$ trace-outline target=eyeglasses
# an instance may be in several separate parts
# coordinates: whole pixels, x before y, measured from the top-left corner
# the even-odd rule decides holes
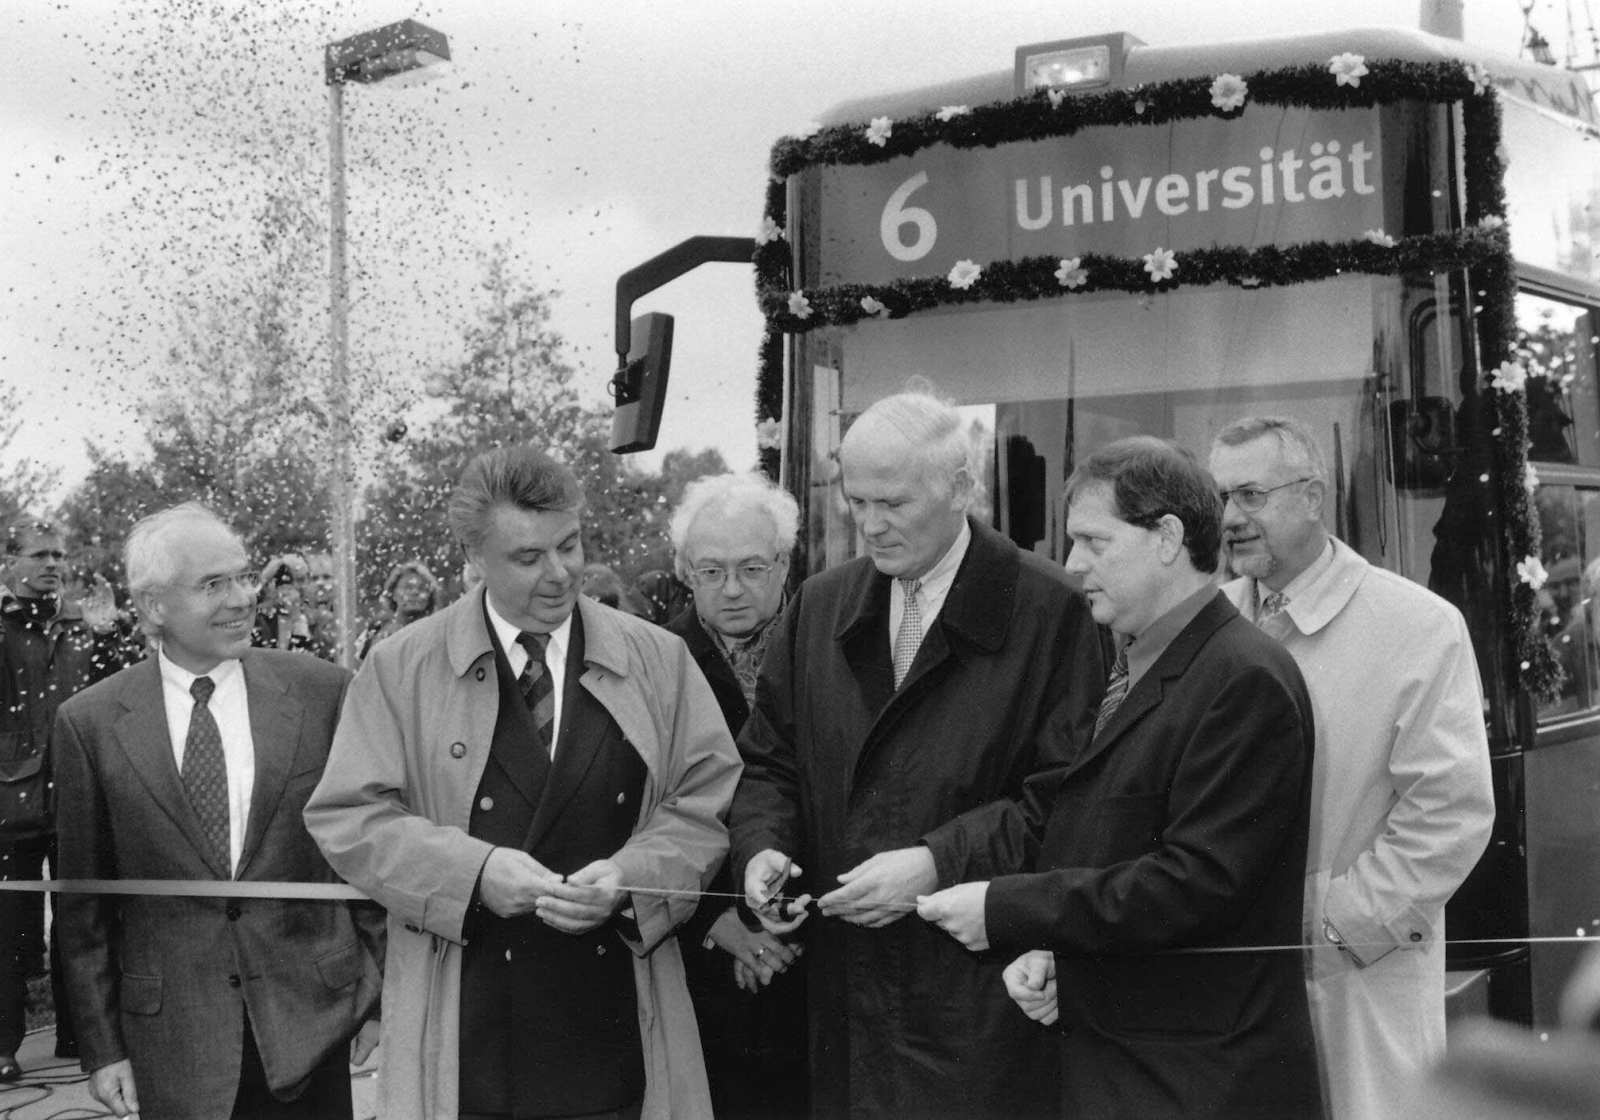
[[[191,587],[209,599],[220,599],[226,596],[234,585],[253,597],[258,593],[262,585],[261,573],[252,570],[226,575],[213,576]]]
[[[743,585],[751,587],[763,585],[775,567],[774,563],[751,561],[729,568],[718,566],[710,566],[691,569],[690,574],[693,580],[698,586],[709,589],[714,589],[722,587],[729,575],[736,573],[738,578]]]
[[[1295,479],[1276,486],[1265,488],[1248,486],[1218,491],[1224,509],[1231,498],[1237,507],[1244,512],[1257,512],[1264,508],[1271,494],[1284,488],[1313,480],[1309,476]]]

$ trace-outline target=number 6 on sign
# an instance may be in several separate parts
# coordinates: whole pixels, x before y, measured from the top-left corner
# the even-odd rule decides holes
[[[928,175],[925,171],[918,173],[899,186],[888,199],[880,219],[880,238],[887,252],[897,260],[908,262],[922,259],[932,250],[938,233],[937,221],[929,211],[921,207],[905,205],[910,195],[927,183]],[[915,240],[908,244],[901,239],[901,228],[912,224],[916,230]]]

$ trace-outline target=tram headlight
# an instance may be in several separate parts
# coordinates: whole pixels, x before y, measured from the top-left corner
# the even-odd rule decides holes
[[[1080,90],[1117,85],[1121,79],[1129,51],[1144,44],[1141,40],[1125,31],[1102,35],[1026,45],[1017,48],[1015,56],[1015,85],[1018,96],[1044,88]]]
[[[1109,84],[1110,52],[1106,45],[1101,45],[1048,52],[1026,56],[1022,62],[1024,92],[1042,88],[1057,88],[1068,87],[1087,88]]]

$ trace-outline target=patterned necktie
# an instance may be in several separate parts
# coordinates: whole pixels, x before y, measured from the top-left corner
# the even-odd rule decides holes
[[[517,682],[528,709],[532,715],[537,736],[547,755],[552,753],[552,728],[555,710],[553,684],[546,665],[545,654],[550,635],[522,631],[516,640],[528,652],[528,659]]]
[[[186,739],[181,774],[188,796],[201,822],[204,834],[221,866],[231,871],[227,770],[219,727],[208,705],[216,684],[206,675],[193,680],[190,690],[194,703]]]
[[[893,644],[893,663],[894,683],[896,690],[901,686],[914,660],[922,638],[922,614],[917,598],[922,583],[917,579],[900,579],[900,584],[904,593],[904,603],[902,617]]]
[[[1118,651],[1096,719],[1094,737],[1098,738],[1101,731],[1124,700],[1129,689],[1129,676],[1126,645]]]
[[[1261,599],[1256,619],[1257,625],[1265,629],[1269,628],[1268,624],[1285,610],[1288,602],[1287,596],[1282,592],[1270,592]]]

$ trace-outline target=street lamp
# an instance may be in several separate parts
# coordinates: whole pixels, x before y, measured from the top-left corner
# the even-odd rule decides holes
[[[329,492],[338,638],[338,662],[352,668],[355,645],[355,599],[356,591],[353,440],[348,358],[348,296],[346,280],[346,195],[343,124],[343,87],[348,83],[416,84],[438,75],[450,57],[447,36],[413,20],[405,20],[328,44],[325,48],[325,78],[329,94],[330,222],[330,386],[329,414],[333,451],[332,478]]]

